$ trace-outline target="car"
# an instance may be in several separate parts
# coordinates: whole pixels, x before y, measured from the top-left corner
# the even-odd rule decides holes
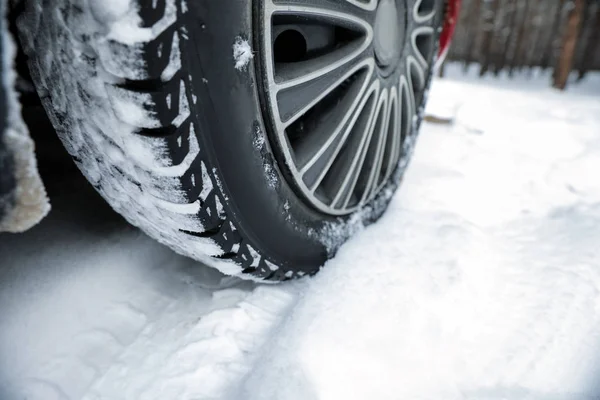
[[[27,60],[31,79],[56,132],[78,167],[106,201],[132,224],[175,251],[230,274],[260,281],[279,281],[315,274],[354,232],[380,218],[400,183],[413,150],[435,66],[444,57],[454,28],[460,0],[24,0],[16,3],[14,15],[20,48]]]

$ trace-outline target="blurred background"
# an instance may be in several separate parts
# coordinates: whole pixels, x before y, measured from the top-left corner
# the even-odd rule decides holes
[[[462,0],[462,10],[451,49],[446,62],[460,62],[466,71],[470,66],[477,69],[481,76],[506,74],[510,76],[521,73],[532,74],[542,71],[552,72],[552,86],[563,90],[568,84],[570,73],[575,72],[573,79],[581,80],[591,71],[600,71],[600,0]],[[444,67],[439,74],[444,75]]]

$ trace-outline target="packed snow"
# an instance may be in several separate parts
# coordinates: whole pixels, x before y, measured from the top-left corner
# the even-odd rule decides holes
[[[235,68],[240,71],[244,71],[254,56],[250,45],[248,41],[238,36],[233,46],[233,56],[235,63]]]
[[[448,76],[433,83],[428,113],[447,123],[425,124],[403,186],[380,222],[357,233],[316,277],[271,287],[230,278],[176,255],[124,223],[91,191],[62,189],[51,217],[23,236],[0,236],[0,399],[137,399],[309,400],[350,399],[474,399],[588,400],[600,398],[600,179],[600,76],[592,76],[563,93],[550,89],[546,75],[512,81],[474,78],[449,67]]]
[[[0,140],[4,141],[4,146],[8,151],[7,157],[13,158],[14,170],[9,173],[14,174],[15,186],[11,193],[0,193],[0,209],[5,209],[6,214],[0,220],[0,232],[22,232],[32,227],[45,217],[50,210],[50,203],[43,184],[38,172],[34,146],[27,127],[24,122],[21,115],[21,109],[16,88],[18,77],[14,65],[17,50],[12,36],[3,20],[0,26],[1,43],[0,48],[3,52],[0,58],[2,63],[0,85],[4,85],[0,92],[3,96],[0,100],[6,102],[7,114],[5,123],[4,132],[0,132]],[[1,18],[4,18],[5,8],[5,2],[1,2],[0,7]],[[5,175],[10,172],[4,170]],[[9,204],[1,204],[5,201]]]

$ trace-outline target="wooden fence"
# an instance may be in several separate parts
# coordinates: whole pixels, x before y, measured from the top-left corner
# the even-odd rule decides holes
[[[600,70],[600,0],[463,0],[463,6],[454,41],[448,55],[449,60],[462,62],[467,66],[472,63],[479,63],[481,76],[487,73],[499,74],[502,70],[511,75],[516,71],[529,70],[533,67],[556,68],[564,54],[561,50],[569,29],[573,31],[572,23],[576,4],[580,6],[577,10],[575,50],[569,62],[581,78],[590,70]]]

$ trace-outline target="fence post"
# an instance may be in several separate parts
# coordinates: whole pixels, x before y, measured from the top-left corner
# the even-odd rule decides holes
[[[485,10],[483,25],[484,29],[482,43],[480,48],[482,60],[479,75],[484,76],[490,68],[492,62],[493,54],[494,37],[496,33],[496,17],[499,13],[500,5],[500,0],[492,0],[491,6]]]
[[[525,63],[526,45],[526,40],[527,36],[526,34],[531,23],[528,18],[530,11],[530,6],[531,0],[529,0],[522,2],[524,3],[522,11],[522,19],[521,19],[516,38],[516,42],[514,51],[512,59],[509,68],[509,76],[512,76],[514,69],[522,69]]]
[[[464,7],[469,3],[463,1],[464,10],[468,9],[468,13],[466,19],[462,20],[461,23],[469,25],[471,34],[467,35],[465,40],[466,44],[465,48],[466,50],[466,55],[464,58],[464,71],[466,72],[471,64],[479,59],[479,46],[480,48],[479,38],[481,34],[481,6],[482,0],[473,0],[470,4],[469,8]]]
[[[566,88],[568,78],[573,66],[573,62],[581,25],[584,7],[584,0],[574,0],[571,3],[572,7],[569,13],[567,24],[562,40],[560,54],[555,69],[553,86],[558,89],[563,90]]]

